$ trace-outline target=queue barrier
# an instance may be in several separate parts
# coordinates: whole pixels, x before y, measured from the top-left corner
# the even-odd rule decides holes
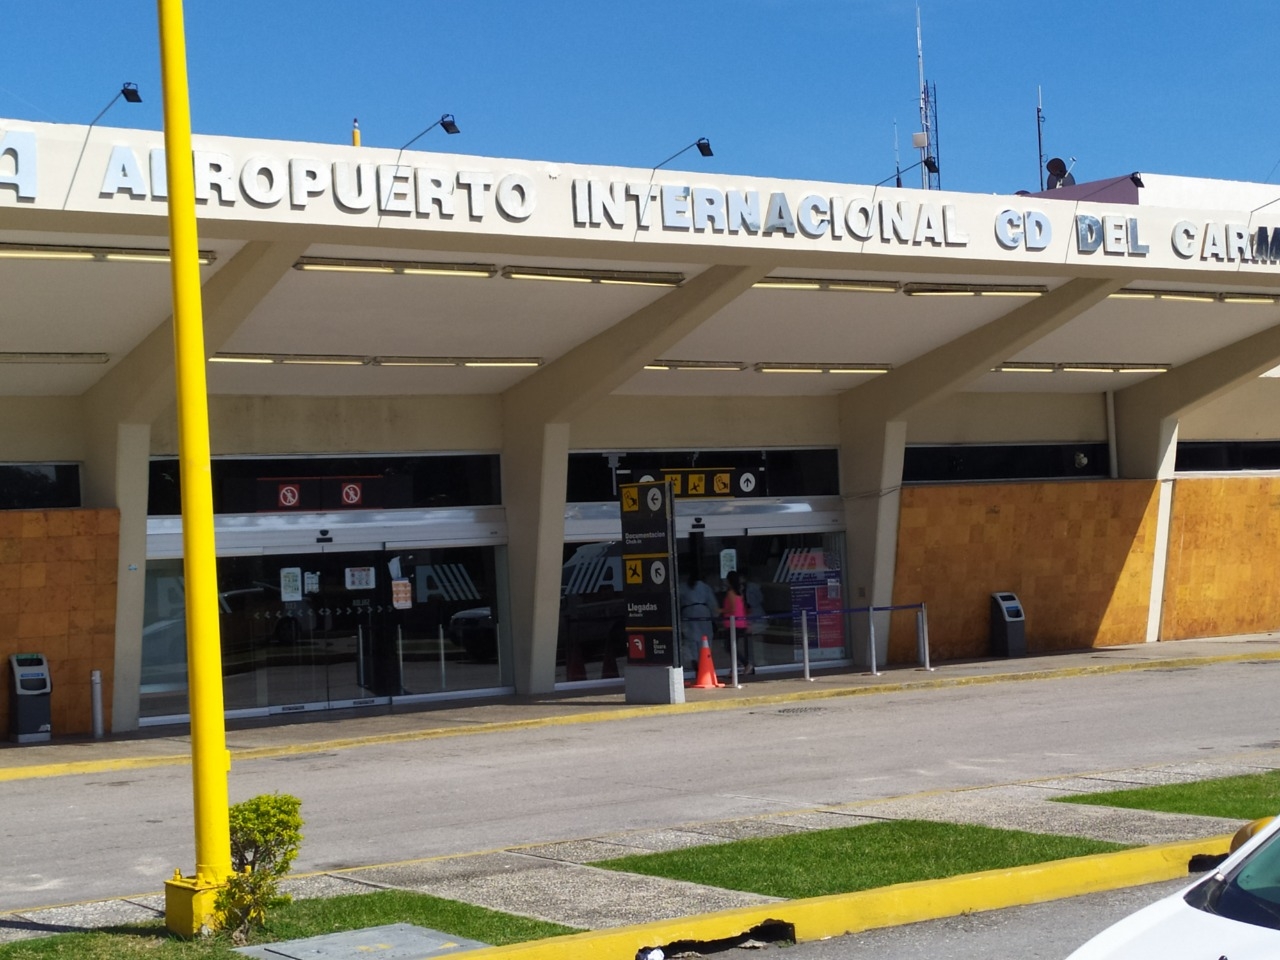
[[[919,669],[932,672],[928,634],[927,605],[922,602],[917,604],[907,604],[842,608],[823,612],[823,616],[836,615],[852,616],[866,613],[868,630],[867,651],[870,675],[879,676],[875,645],[875,613],[916,610],[917,660]],[[804,677],[806,681],[812,682],[809,648],[808,617],[810,611],[803,610],[784,614],[771,614],[747,616],[746,621],[773,621],[800,618]],[[739,688],[737,645],[737,626],[735,618],[729,618],[730,659],[731,663],[731,687]]]

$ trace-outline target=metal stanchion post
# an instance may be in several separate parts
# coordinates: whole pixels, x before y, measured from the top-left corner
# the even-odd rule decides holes
[[[874,614],[874,609],[868,606],[868,649],[870,668],[870,674],[874,676],[880,675],[877,666],[875,635]]]
[[[807,681],[812,682],[810,667],[809,637],[807,623],[807,610],[802,610],[801,614],[804,679]]]
[[[396,646],[398,670],[396,682],[396,688],[399,694],[403,694],[405,690],[404,683],[404,668],[402,638],[402,625],[397,624],[397,642]],[[394,693],[392,696],[394,702]]]
[[[445,641],[443,624],[438,624],[438,640],[440,675],[440,683],[442,692],[447,689],[446,678],[445,649]]]
[[[91,706],[93,739],[102,739],[104,735],[103,709],[101,687],[101,670],[91,670]]]
[[[930,659],[927,614],[927,608],[926,604],[922,602],[920,606],[919,616],[921,628],[924,656],[923,666],[926,671],[932,672],[935,669],[931,666]]]
[[[737,640],[736,617],[730,615],[729,619],[730,639],[731,677],[731,684],[733,688],[738,689],[742,688],[739,682],[737,650]]]

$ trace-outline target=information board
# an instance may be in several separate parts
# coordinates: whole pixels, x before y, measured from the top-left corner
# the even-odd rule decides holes
[[[677,665],[674,538],[671,484],[664,480],[623,485],[619,486],[622,537],[623,594],[626,605],[626,622],[628,662],[670,666]]]

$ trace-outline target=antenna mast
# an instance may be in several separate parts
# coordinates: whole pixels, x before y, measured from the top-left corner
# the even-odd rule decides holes
[[[1043,192],[1045,188],[1044,174],[1045,168],[1045,155],[1043,149],[1043,142],[1042,133],[1045,120],[1042,107],[1042,90],[1038,84],[1037,89],[1037,108],[1036,112],[1037,120],[1038,164],[1040,183],[1040,191]]]
[[[922,32],[920,7],[918,2],[916,7],[917,33],[917,55],[920,90],[919,99],[921,135],[913,139],[920,152],[921,185],[923,189],[940,189],[938,126],[936,85],[929,83],[925,78],[923,59]]]

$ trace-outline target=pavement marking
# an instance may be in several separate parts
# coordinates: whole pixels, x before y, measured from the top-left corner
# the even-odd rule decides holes
[[[1188,863],[1192,856],[1225,854],[1232,838],[1226,835],[1207,840],[1168,844],[1007,869],[987,871],[939,880],[914,882],[852,893],[780,902],[649,923],[460,953],[467,960],[596,960],[605,956],[632,957],[639,947],[732,939],[763,923],[791,924],[798,943],[879,928],[1028,904],[1174,879],[1188,875]]]
[[[1058,679],[1163,668],[1204,666],[1222,663],[1263,660],[1280,660],[1280,651],[1257,652],[1121,662],[1008,673],[989,674],[877,683],[864,686],[795,691],[673,704],[624,707],[618,709],[507,721],[479,722],[467,726],[445,727],[291,744],[231,749],[232,760],[253,760],[318,753],[352,748],[579,724],[616,721],[661,715],[722,711],[786,703],[1020,681]],[[189,754],[163,756],[71,761],[63,763],[0,767],[0,782],[191,764]]]

